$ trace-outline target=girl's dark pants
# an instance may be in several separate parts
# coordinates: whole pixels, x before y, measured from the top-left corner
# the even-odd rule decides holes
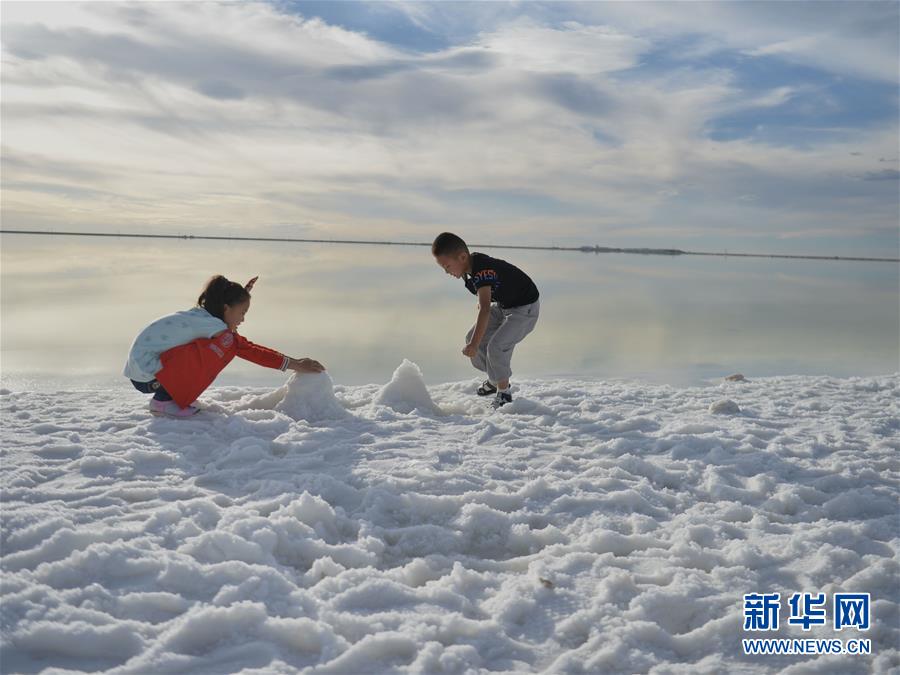
[[[131,380],[132,383],[137,390],[143,393],[154,393],[153,399],[161,401],[168,401],[173,399],[169,394],[156,379],[149,382],[139,382]]]

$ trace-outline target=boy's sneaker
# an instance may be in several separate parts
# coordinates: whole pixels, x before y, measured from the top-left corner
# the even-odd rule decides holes
[[[480,396],[488,396],[493,394],[497,392],[497,388],[489,380],[485,380],[478,388],[475,392]]]
[[[150,412],[154,415],[181,419],[190,417],[199,412],[199,408],[192,405],[182,409],[174,400],[166,401],[161,401],[151,398],[149,406]]]
[[[508,391],[498,391],[494,399],[491,404],[494,409],[497,409],[508,403],[511,403],[513,399],[511,395]]]

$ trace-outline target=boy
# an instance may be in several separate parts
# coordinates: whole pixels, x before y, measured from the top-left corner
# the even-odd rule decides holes
[[[488,378],[477,390],[478,395],[485,396],[496,394],[491,406],[498,408],[512,401],[508,383],[512,373],[510,366],[513,349],[535,326],[539,313],[539,293],[533,281],[522,271],[508,262],[476,252],[470,252],[465,242],[455,234],[444,232],[433,241],[432,253],[439,266],[455,278],[463,278],[466,288],[478,297],[478,313],[476,322],[466,337],[467,344],[461,353],[470,358],[474,367],[487,373]]]

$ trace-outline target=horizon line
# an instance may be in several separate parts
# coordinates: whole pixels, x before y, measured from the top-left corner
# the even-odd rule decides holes
[[[598,245],[566,246],[551,246],[499,244],[472,244],[472,248],[500,248],[524,250],[536,250],[567,251],[598,254],[603,253],[637,254],[644,255],[680,255],[765,258],[900,263],[900,258],[849,256],[833,256],[802,254],[746,253],[701,251],[694,251],[671,248],[603,247]],[[431,246],[431,243],[419,242],[298,238],[178,234],[122,233],[39,230],[0,229],[0,234],[22,234],[29,235],[142,238],[195,240],[279,242],[360,245]]]

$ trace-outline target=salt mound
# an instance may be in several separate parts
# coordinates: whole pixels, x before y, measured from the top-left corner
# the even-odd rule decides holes
[[[275,409],[287,415],[295,420],[317,421],[344,417],[347,413],[345,409],[337,400],[334,394],[332,378],[325,372],[320,373],[294,373],[283,388],[278,391],[284,391],[284,397],[275,405]]]
[[[425,384],[422,373],[418,365],[405,358],[394,372],[391,381],[383,387],[375,397],[374,403],[385,405],[398,412],[409,413],[417,409],[431,413],[439,413],[440,409],[432,400]]]
[[[737,403],[729,399],[722,399],[710,405],[709,412],[713,414],[730,415],[736,415],[741,413],[741,410]]]

